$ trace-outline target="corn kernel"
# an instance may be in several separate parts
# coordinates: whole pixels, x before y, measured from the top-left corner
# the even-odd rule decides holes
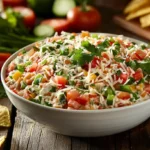
[[[147,93],[144,91],[141,93],[141,97],[145,97]]]
[[[145,84],[141,83],[140,84],[136,86],[136,88],[137,90],[142,91],[144,87],[144,85]]]
[[[35,98],[36,95],[33,93],[31,93],[30,96],[30,98]]]
[[[90,77],[91,80],[94,80],[98,77],[94,74],[91,74]]]
[[[136,92],[136,86],[134,85],[130,85],[130,88],[132,92]]]
[[[88,38],[90,36],[89,32],[85,31],[82,31],[81,36],[83,38],[87,36]]]
[[[19,71],[17,71],[13,74],[12,78],[17,81],[22,75],[23,74]]]

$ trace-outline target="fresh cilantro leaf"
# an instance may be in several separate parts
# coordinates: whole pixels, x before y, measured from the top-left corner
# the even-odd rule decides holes
[[[80,49],[76,50],[75,51],[75,52],[72,57],[73,62],[79,64],[77,65],[83,66],[85,64],[90,62],[91,60],[92,62],[93,56],[92,54],[82,53],[84,52]]]
[[[130,67],[135,70],[136,70],[138,66],[137,65],[137,61],[133,60],[133,61],[126,62],[126,65]]]
[[[145,61],[137,63],[138,64],[138,68],[139,66],[143,71],[144,72],[148,74],[150,74],[150,61]]]
[[[82,46],[92,53],[97,53],[97,48],[88,41],[82,41],[81,43],[81,47]]]

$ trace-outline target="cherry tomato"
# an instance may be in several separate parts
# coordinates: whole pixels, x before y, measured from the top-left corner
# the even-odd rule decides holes
[[[86,105],[86,104],[89,100],[89,96],[87,95],[82,95],[78,97],[77,96],[76,100],[78,103],[82,105]]]
[[[65,85],[67,84],[67,79],[65,77],[61,76],[56,76],[55,75],[54,80],[57,84],[60,84],[62,88],[66,86]]]
[[[131,97],[129,93],[127,92],[119,92],[117,95],[118,98],[124,100],[129,99]]]
[[[4,62],[9,58],[11,54],[9,53],[0,53],[0,69],[1,69]]]
[[[149,93],[150,93],[150,84],[146,84],[144,90]]]
[[[142,50],[137,50],[136,52],[131,55],[131,59],[134,60],[143,60],[146,56],[147,55],[146,51]]]
[[[26,4],[26,0],[2,0],[3,2],[4,7],[8,7],[9,6],[13,7],[18,6],[25,6]]]
[[[139,68],[139,70],[138,68],[134,74],[133,73],[133,77],[135,80],[139,80],[143,78],[143,73],[141,68]]]
[[[53,27],[56,32],[61,33],[61,31],[68,31],[70,27],[70,24],[68,20],[66,19],[46,19],[48,20],[44,20],[40,23],[42,24],[51,25],[49,26]]]
[[[81,103],[80,105],[77,101],[71,100],[69,100],[68,103],[68,107],[74,108],[75,109],[79,109],[81,107]]]
[[[101,16],[97,9],[93,8],[95,7],[90,6],[86,6],[86,11],[84,11],[83,12],[82,7],[78,6],[79,7],[76,7],[72,9],[67,13],[67,17],[73,30],[77,30],[78,31],[83,30],[87,30],[89,31],[94,30],[100,25],[101,21]]]
[[[100,60],[99,58],[95,57],[94,58],[91,63],[91,67],[94,68],[99,64]]]
[[[37,70],[38,64],[37,63],[33,63],[32,65],[27,68],[28,73],[29,72],[33,72]]]
[[[33,28],[35,24],[36,18],[35,14],[33,10],[29,8],[21,6],[16,6],[18,7],[14,7],[13,9],[15,12],[19,12],[23,18],[23,22],[26,27],[32,29]]]
[[[71,90],[67,92],[67,100],[71,100],[69,99],[74,100],[78,97],[79,97],[79,92],[78,91],[74,89],[75,90]]]

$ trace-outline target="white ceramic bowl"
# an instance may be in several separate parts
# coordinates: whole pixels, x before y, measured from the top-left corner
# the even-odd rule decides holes
[[[1,75],[1,79],[7,94],[10,100],[15,107],[29,117],[35,120],[40,123],[48,126],[55,132],[66,135],[84,137],[92,137],[109,135],[121,132],[132,128],[136,126],[144,121],[149,118],[150,114],[150,100],[145,101],[131,106],[129,106],[118,108],[109,109],[101,110],[69,110],[54,108],[52,108],[45,106],[32,102],[29,101],[17,95],[10,90],[5,83],[4,78],[5,80],[5,75],[6,69],[9,63],[16,57],[19,52],[18,50],[17,52],[10,57],[5,63],[2,68]],[[27,50],[31,48],[33,44],[30,45],[25,47]],[[129,38],[130,39],[135,42],[139,43],[140,41]],[[106,34],[109,35],[113,35],[111,34]]]

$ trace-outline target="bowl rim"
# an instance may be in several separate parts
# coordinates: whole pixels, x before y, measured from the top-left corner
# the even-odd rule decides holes
[[[17,55],[21,50],[22,52],[22,49],[27,49],[29,48],[36,43],[35,41],[34,43],[32,43],[22,48],[21,48],[18,50],[7,59],[3,65],[1,71],[1,80],[4,87],[5,91],[7,91],[20,100],[22,100],[22,101],[31,105],[33,105],[44,109],[58,111],[59,113],[59,111],[63,112],[61,111],[68,113],[66,112],[71,113],[106,113],[119,111],[124,110],[132,109],[136,107],[140,107],[142,105],[146,105],[144,104],[150,103],[150,100],[146,100],[132,105],[116,108],[109,108],[97,110],[72,110],[60,108],[49,107],[41,104],[35,103],[24,98],[18,95],[11,90],[10,89],[6,84],[5,81],[5,77],[6,69],[8,65]],[[121,36],[126,39],[128,39],[134,42],[147,44],[147,43],[130,37],[119,34],[105,33],[96,32],[94,33],[90,32],[90,34],[97,34],[107,36],[112,36],[116,37],[117,36]],[[44,39],[42,40],[41,41],[42,41],[46,40]],[[38,42],[39,42],[38,40],[37,43]]]

